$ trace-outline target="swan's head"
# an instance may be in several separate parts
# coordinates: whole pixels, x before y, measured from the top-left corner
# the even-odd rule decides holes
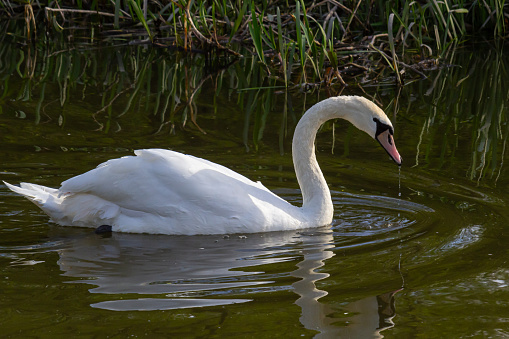
[[[359,129],[365,132],[378,141],[394,161],[400,166],[402,162],[402,159],[395,145],[393,136],[394,130],[391,122],[382,109],[372,102],[362,97],[353,96],[349,97],[337,97],[340,98],[345,98],[348,114],[344,117]]]

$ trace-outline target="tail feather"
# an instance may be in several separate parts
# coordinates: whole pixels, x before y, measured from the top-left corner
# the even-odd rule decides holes
[[[20,183],[20,186],[15,186],[4,181],[4,183],[10,190],[27,198],[50,216],[52,221],[62,225],[89,226],[97,226],[109,222],[115,218],[120,214],[120,208],[115,204],[104,200],[99,197],[85,193],[79,194],[62,194],[59,190],[35,184],[27,183]]]
[[[52,196],[56,195],[58,190],[35,184],[27,183],[20,183],[19,187],[8,183],[4,181],[3,182],[8,188],[14,192],[24,196],[33,202],[40,207]]]

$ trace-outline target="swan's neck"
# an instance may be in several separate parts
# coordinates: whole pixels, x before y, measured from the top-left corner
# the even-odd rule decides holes
[[[344,118],[347,113],[342,110],[343,106],[333,102],[329,99],[321,102],[310,108],[304,115],[299,122],[295,130],[292,146],[293,160],[297,178],[300,186],[303,198],[303,203],[302,208],[305,215],[310,219],[323,225],[329,224],[332,220],[333,214],[333,205],[329,189],[316,159],[315,150],[314,146],[316,134],[320,126],[326,121],[335,118]]]

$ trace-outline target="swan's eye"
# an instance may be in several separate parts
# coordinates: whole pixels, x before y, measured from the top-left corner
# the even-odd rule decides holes
[[[387,130],[389,130],[388,139],[389,137],[389,143],[392,144],[391,137],[393,135],[393,131],[392,127],[382,122],[377,118],[373,118],[373,120],[376,124],[376,131],[375,135],[376,137]]]

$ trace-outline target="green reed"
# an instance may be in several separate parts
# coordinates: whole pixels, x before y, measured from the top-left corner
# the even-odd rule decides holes
[[[256,16],[260,31],[273,46],[277,53],[271,54],[264,50],[265,64],[256,55],[252,58],[241,58],[231,65],[226,52],[194,53],[181,53],[139,45],[111,48],[88,43],[68,45],[67,41],[48,35],[41,36],[32,43],[16,48],[12,44],[24,31],[24,26],[11,21],[0,22],[0,28],[12,33],[0,38],[0,108],[13,107],[20,116],[32,117],[35,124],[52,122],[64,128],[71,120],[69,116],[77,114],[89,116],[96,129],[108,135],[122,129],[123,125],[146,119],[154,122],[154,134],[173,134],[180,128],[204,135],[209,132],[200,127],[200,113],[196,105],[205,84],[214,86],[214,101],[220,92],[227,90],[232,101],[237,101],[238,115],[244,122],[243,141],[247,150],[263,148],[268,121],[277,107],[281,113],[279,130],[281,154],[285,152],[284,146],[289,126],[294,125],[302,112],[295,112],[291,106],[292,92],[285,89],[286,85],[301,81],[328,81],[327,77],[320,78],[303,71],[298,73],[294,70],[301,68],[298,40],[292,42],[288,35],[278,33],[285,30],[285,15],[277,11],[271,22],[272,33],[261,28],[264,16]],[[501,48],[494,48],[483,58],[475,58],[474,54],[456,49],[444,54],[445,64],[454,65],[460,63],[467,66],[438,68],[433,78],[416,84],[416,97],[432,103],[428,116],[415,124],[421,126],[415,161],[417,166],[427,166],[435,154],[440,154],[439,164],[433,164],[434,169],[454,165],[462,160],[456,154],[465,154],[465,147],[471,155],[468,177],[473,180],[496,179],[504,166],[509,130],[507,121],[509,94],[507,79],[509,66]],[[374,69],[370,91],[384,104],[386,111],[406,115],[405,111],[412,112],[413,100],[407,100],[409,107],[399,107],[400,96],[410,96],[405,87],[395,86],[395,67],[403,67],[396,41],[410,24],[398,25],[399,19],[395,14],[392,18],[394,47],[387,41],[386,49],[382,48],[376,38],[372,44],[378,51],[365,52],[356,59],[351,56],[351,49],[325,56],[323,67],[341,67],[348,63],[375,63],[383,54],[388,60]],[[316,45],[316,52],[309,48],[304,53],[304,66],[313,69],[310,58],[318,67],[322,61],[313,58],[331,45],[335,30],[327,25],[325,33],[330,32],[329,40],[324,40],[322,30],[313,30],[314,20],[301,21],[301,43],[308,45],[310,41]],[[297,96],[301,97],[314,88],[301,86]],[[102,102],[91,103],[88,97],[95,97],[100,92]],[[335,125],[329,124],[322,129],[333,133]],[[381,94],[397,90],[390,100]],[[269,62],[278,62],[277,70],[268,68]],[[362,86],[355,92],[352,87],[348,93],[362,94]],[[465,133],[470,133],[469,144],[465,143]],[[341,93],[329,89],[328,96]],[[356,71],[357,66],[349,66],[350,72]],[[362,70],[363,81],[370,81]],[[221,30],[219,19],[214,29]],[[419,48],[408,44],[407,49]],[[359,77],[354,75],[349,78],[355,80]]]
[[[506,16],[509,12],[509,5],[502,0],[467,1],[435,0],[425,2],[411,1],[330,1],[316,2],[300,0],[295,2],[235,1],[214,0],[200,1],[173,0],[169,2],[157,2],[142,0],[116,0],[109,2],[89,2],[59,0],[55,2],[42,1],[22,3],[4,0],[0,2],[0,16],[24,19],[26,28],[18,35],[28,40],[36,37],[39,31],[48,24],[56,31],[66,35],[71,39],[76,39],[87,33],[76,29],[84,24],[90,27],[90,40],[136,40],[140,43],[153,43],[159,46],[178,47],[191,52],[218,49],[233,56],[253,54],[266,68],[268,73],[286,86],[307,84],[320,85],[345,84],[343,77],[350,83],[358,83],[348,70],[352,63],[358,64],[365,75],[377,77],[381,74],[373,74],[383,61],[388,69],[380,72],[385,74],[390,70],[398,84],[403,84],[406,77],[423,76],[414,71],[414,62],[428,58],[439,59],[445,57],[452,46],[460,44],[479,32],[484,32],[496,39],[507,38]]]

